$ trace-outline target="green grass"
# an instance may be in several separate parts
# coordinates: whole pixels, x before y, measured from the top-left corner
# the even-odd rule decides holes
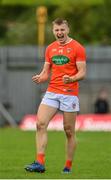
[[[71,174],[62,174],[61,171],[63,167],[65,160],[65,149],[64,151],[65,143],[65,136],[63,132],[48,132],[48,137],[49,137],[47,150],[46,155],[46,172],[43,174],[33,173],[29,173],[24,170],[25,165],[32,162],[35,158],[35,132],[29,131],[25,132],[18,129],[13,129],[10,128],[6,129],[0,129],[0,178],[3,179],[95,179],[93,178],[100,179],[111,179],[111,132],[77,132],[77,136],[78,146],[76,151],[75,158],[73,165],[72,172]]]

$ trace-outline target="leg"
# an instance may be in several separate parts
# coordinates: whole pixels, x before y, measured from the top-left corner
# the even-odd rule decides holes
[[[47,144],[47,128],[50,121],[53,117],[55,114],[57,110],[58,109],[44,104],[40,104],[37,115],[38,120],[37,121],[37,129],[36,138],[37,148],[36,146],[37,150],[37,154],[39,153],[40,155],[40,153],[44,154],[45,152],[45,151]]]
[[[45,162],[45,153],[47,142],[47,127],[50,121],[53,117],[55,114],[57,110],[58,109],[44,104],[40,104],[37,115],[37,131],[36,136],[37,150],[37,154],[36,161],[34,163],[30,164],[25,167],[25,170],[31,172],[36,172],[43,173],[45,170],[44,164]]]
[[[75,131],[75,127],[76,115],[78,113],[74,112],[64,112],[63,117],[64,115],[64,129],[66,136],[67,140],[66,145],[66,160],[70,161],[71,162],[72,162],[74,154],[76,147]]]

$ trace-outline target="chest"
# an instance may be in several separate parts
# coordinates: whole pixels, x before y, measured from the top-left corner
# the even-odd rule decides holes
[[[52,48],[49,55],[50,55],[50,59],[52,60],[56,58],[57,59],[61,59],[59,58],[63,59],[61,58],[65,59],[69,59],[67,60],[74,63],[75,60],[76,62],[76,50],[72,47],[66,47],[58,46],[60,47],[56,47]]]

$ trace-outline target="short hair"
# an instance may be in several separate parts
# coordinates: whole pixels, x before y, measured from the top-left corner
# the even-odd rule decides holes
[[[69,25],[67,21],[67,20],[60,18],[55,19],[52,23],[53,25],[56,24],[58,25],[65,24],[69,27]]]

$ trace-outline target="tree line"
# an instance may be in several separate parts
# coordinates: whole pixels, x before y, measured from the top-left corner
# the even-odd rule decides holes
[[[67,19],[70,25],[70,36],[77,40],[86,45],[111,45],[111,24],[110,20],[111,14],[111,0],[99,0],[97,1],[93,0],[87,1],[89,0],[66,0],[62,1],[54,0],[56,1],[46,0],[45,2],[42,0],[37,3],[37,1],[33,1],[36,3],[30,3],[33,2],[29,0],[25,1],[21,1],[4,0],[0,1],[0,45],[29,45],[27,44],[33,45],[37,45],[38,41],[37,40],[37,30],[38,28],[36,18],[36,8],[41,5],[47,6],[48,14],[45,31],[45,44],[52,42],[54,38],[51,32],[51,23],[55,18],[60,17]]]

